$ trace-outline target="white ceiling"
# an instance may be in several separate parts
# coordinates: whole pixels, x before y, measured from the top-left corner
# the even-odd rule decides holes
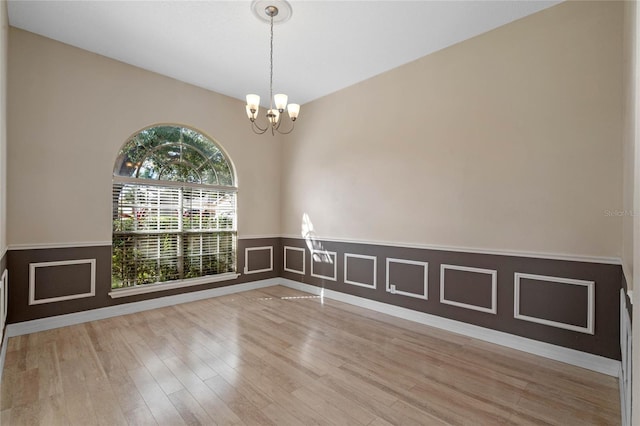
[[[269,25],[252,14],[250,1],[168,1],[10,0],[8,4],[9,22],[13,26],[220,93],[240,99],[250,92],[268,97],[269,45]],[[289,21],[274,27],[274,91],[287,93],[291,102],[303,104],[451,45],[559,3],[555,1],[504,0],[500,1],[409,1],[395,0],[381,1],[291,1],[293,15]]]

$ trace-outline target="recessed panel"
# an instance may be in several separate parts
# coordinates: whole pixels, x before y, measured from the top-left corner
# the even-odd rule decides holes
[[[344,258],[344,283],[349,284],[376,289],[376,280],[377,258],[374,256],[361,255],[348,253],[345,253]]]
[[[393,294],[397,294],[424,299],[428,299],[428,263],[426,262],[387,258],[387,265],[386,290]]]
[[[301,274],[305,275],[305,249],[296,247],[284,246],[284,270],[289,272]]]
[[[524,279],[520,279],[520,314],[582,327],[587,327],[588,307],[588,288],[581,286],[577,286],[569,284],[555,283],[536,280]]]
[[[441,303],[484,312],[493,313],[497,313],[497,271],[463,266],[441,264],[440,291],[440,299]]]
[[[514,310],[516,318],[561,328],[593,334],[594,320],[594,303],[595,283],[591,281],[515,273]]]
[[[311,255],[311,276],[318,278],[327,279],[333,281],[337,281],[337,256],[336,252],[331,252],[323,250],[316,250]]]
[[[95,259],[84,259],[80,260],[74,260],[34,263],[30,264],[29,305],[57,302],[95,296]]]
[[[245,263],[244,274],[250,274],[255,273],[268,272],[273,270],[273,250],[272,246],[265,246],[263,247],[253,247],[245,249]]]

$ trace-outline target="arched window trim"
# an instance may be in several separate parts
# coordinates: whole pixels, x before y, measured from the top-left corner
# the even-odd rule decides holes
[[[118,168],[125,162],[122,156],[122,152],[125,147],[130,142],[138,135],[143,132],[154,128],[163,127],[176,127],[191,131],[203,137],[208,141],[214,144],[217,149],[218,149],[229,166],[232,183],[232,185],[218,185],[224,187],[233,187],[237,188],[239,183],[234,163],[227,151],[213,138],[204,132],[188,125],[185,125],[177,123],[157,123],[141,129],[129,136],[119,150],[114,167],[113,174],[114,178],[123,178],[127,177],[120,174]],[[208,161],[212,159],[212,156],[208,156],[195,146],[191,145],[186,145],[190,148],[196,150]],[[170,142],[156,146],[152,150],[154,151],[172,143],[181,143],[179,142]],[[150,179],[148,180],[159,181],[155,179]],[[172,182],[170,181],[161,181],[164,182]],[[147,179],[143,177],[139,179]],[[214,170],[217,176],[217,171]]]
[[[221,235],[226,235],[225,244],[230,236],[232,255],[231,270],[221,272],[216,268],[214,273],[196,277],[183,276],[185,254],[180,247],[174,256],[178,265],[180,278],[166,281],[139,284],[134,280],[135,284],[120,288],[113,288],[109,294],[113,298],[234,279],[238,277],[237,268],[237,178],[234,165],[226,151],[212,138],[200,131],[191,127],[179,124],[157,124],[142,129],[130,136],[122,146],[115,161],[113,174],[114,192],[114,201],[113,250],[115,263],[116,252],[127,238],[132,239],[134,247],[138,247],[137,238],[144,238],[150,235],[158,239],[157,247],[161,247],[160,238],[177,238],[176,248],[192,242],[186,238],[200,238],[200,257],[204,248],[213,245],[207,238],[217,237],[219,251]],[[163,208],[160,204],[153,213],[157,215],[157,227],[148,232],[146,227],[139,227],[137,214],[129,214],[136,223],[133,230],[126,231],[116,225],[116,219],[122,220],[121,196],[125,187],[130,191],[136,188],[144,193],[153,188],[158,191],[158,202],[163,187],[170,193],[179,194],[181,201],[185,191],[189,194],[189,200],[193,201],[193,191],[208,198],[202,198],[199,205],[210,203],[212,194],[216,194],[213,213],[215,217],[216,228],[213,232],[209,226],[203,228],[203,207],[199,207],[200,229],[183,228],[183,223],[193,215],[193,209],[184,210],[183,201],[178,202],[179,207],[171,220],[179,224],[179,229],[164,229],[167,225],[161,222],[161,216],[171,207]],[[179,141],[172,141],[167,139],[153,140],[146,146],[132,144],[141,133],[156,128],[180,128]],[[155,162],[152,172],[159,178],[139,177],[141,166],[154,152],[172,145],[180,151],[180,158],[170,156]],[[217,183],[221,182],[218,172],[214,166],[215,161],[224,161],[225,181],[231,179],[231,185],[205,183],[188,181],[195,174],[200,177],[204,166],[209,164],[209,170],[203,171],[215,177]],[[188,167],[186,175],[182,175],[183,180],[161,180],[162,173],[173,164],[181,164]],[[193,133],[198,143],[210,143],[212,148],[209,156],[200,148],[184,141],[184,129]],[[233,206],[233,215],[217,216],[220,196]],[[124,165],[131,169],[131,165],[126,165],[127,159],[137,155],[135,176],[123,175]],[[185,147],[197,153],[203,161],[187,161],[182,155]],[[166,257],[159,255],[154,259],[137,254],[144,262],[157,261],[158,268]],[[217,252],[207,256],[218,256],[225,254],[227,260],[230,253]],[[223,218],[225,229],[219,228]],[[176,206],[174,200],[170,206],[175,210]],[[205,214],[212,214],[210,206]],[[143,147],[145,151],[135,152]],[[194,256],[189,256],[190,263]],[[128,147],[131,153],[125,152]],[[228,220],[232,221],[228,228]],[[203,263],[200,259],[201,268]]]

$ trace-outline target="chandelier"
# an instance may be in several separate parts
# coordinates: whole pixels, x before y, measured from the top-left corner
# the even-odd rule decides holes
[[[281,134],[288,134],[294,129],[294,123],[298,117],[300,109],[300,104],[288,104],[288,96],[285,94],[279,94],[273,95],[273,33],[274,19],[280,12],[279,7],[271,3],[276,3],[282,8],[284,13],[279,16],[281,22],[287,19],[291,16],[291,7],[286,1],[280,0],[270,0],[268,3],[263,0],[255,0],[252,4],[253,11],[259,18],[270,22],[270,87],[269,91],[270,101],[270,106],[266,113],[267,121],[262,128],[257,122],[260,102],[260,96],[255,94],[250,94],[246,96],[246,112],[251,124],[252,130],[257,134],[263,134],[270,129],[273,136],[277,132]],[[285,108],[291,122],[287,129],[281,129]],[[259,11],[266,4],[263,12]]]

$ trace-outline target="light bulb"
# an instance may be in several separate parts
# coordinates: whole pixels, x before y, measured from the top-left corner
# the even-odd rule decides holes
[[[255,120],[257,113],[257,111],[253,112],[252,111],[249,105],[246,105],[246,109],[247,115],[250,120]]]
[[[270,123],[273,125],[277,124],[279,119],[279,111],[276,109],[269,109],[267,113],[267,117]]]

